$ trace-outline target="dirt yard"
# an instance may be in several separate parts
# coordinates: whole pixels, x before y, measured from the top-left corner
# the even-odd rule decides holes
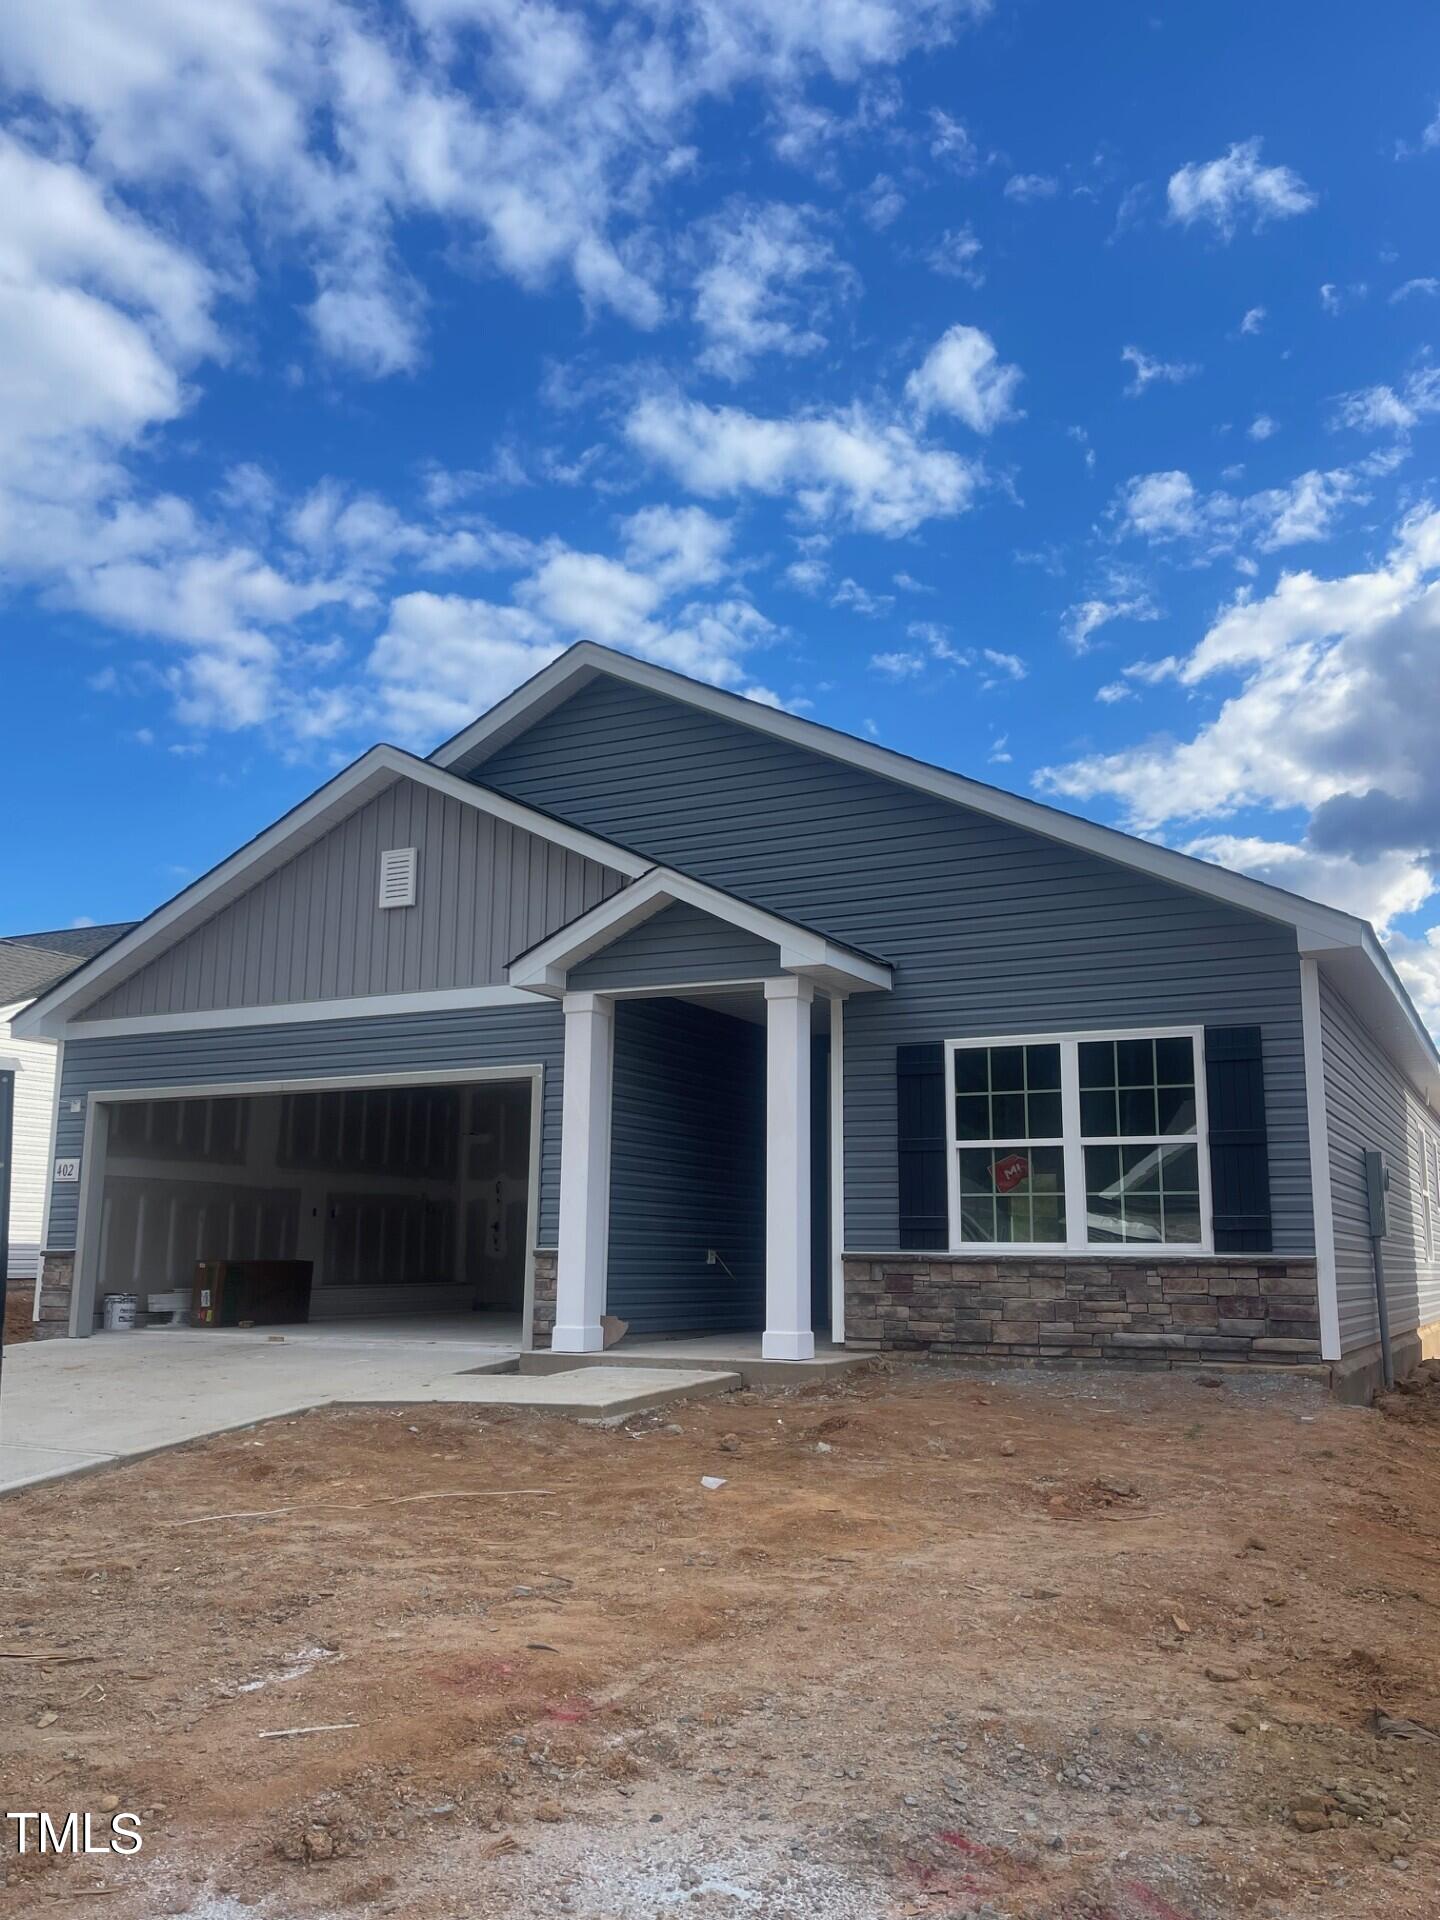
[[[868,1920],[924,1915],[1070,1920],[1233,1920],[1234,1916],[1430,1920],[1440,1908],[1440,1706],[1440,1393],[1403,1398],[1400,1418],[1335,1406],[1301,1383],[1153,1375],[990,1374],[896,1365],[833,1387],[688,1404],[609,1429],[456,1408],[332,1411],[276,1423],[7,1500],[0,1557],[4,1809],[90,1810],[99,1836],[116,1808],[141,1813],[145,1851],[133,1859],[16,1857],[11,1824],[0,1914],[253,1920],[343,1917]]]

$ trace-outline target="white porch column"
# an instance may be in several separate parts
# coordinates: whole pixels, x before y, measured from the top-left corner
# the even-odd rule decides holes
[[[812,982],[791,974],[765,982],[767,1051],[766,1322],[761,1351],[764,1359],[805,1360],[814,1356],[811,1305],[811,1200],[810,1115]]]
[[[565,1034],[556,1313],[551,1350],[576,1353],[602,1350],[601,1317],[605,1310],[609,1211],[614,1001],[595,993],[572,993],[564,995]]]

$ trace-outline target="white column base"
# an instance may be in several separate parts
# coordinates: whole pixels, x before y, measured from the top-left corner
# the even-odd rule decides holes
[[[813,1331],[783,1332],[766,1330],[762,1339],[762,1358],[767,1360],[800,1361],[813,1359],[815,1351]]]
[[[597,1324],[592,1326],[578,1325],[561,1326],[557,1324],[552,1331],[550,1350],[569,1353],[586,1353],[603,1351],[603,1328]]]

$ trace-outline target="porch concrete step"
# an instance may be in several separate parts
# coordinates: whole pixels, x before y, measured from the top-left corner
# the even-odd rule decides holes
[[[739,1372],[714,1369],[593,1368],[570,1366],[529,1376],[462,1373],[445,1382],[434,1382],[425,1394],[425,1401],[555,1413],[593,1419],[612,1419],[684,1399],[712,1397],[737,1390],[743,1384]],[[400,1403],[403,1397],[397,1394],[391,1403]]]
[[[806,1361],[766,1360],[758,1353],[758,1341],[712,1339],[707,1336],[702,1342],[651,1340],[631,1345],[627,1340],[604,1352],[587,1354],[555,1353],[541,1349],[519,1355],[519,1371],[522,1376],[562,1373],[583,1367],[670,1370],[735,1374],[744,1386],[798,1387],[832,1380],[854,1370],[874,1364],[874,1354],[833,1349]]]

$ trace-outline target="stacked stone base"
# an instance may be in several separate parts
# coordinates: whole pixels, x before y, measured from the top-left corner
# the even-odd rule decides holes
[[[1306,1364],[1320,1361],[1319,1318],[1315,1261],[1265,1256],[1168,1260],[1073,1258],[957,1258],[936,1254],[845,1256],[845,1346],[1022,1360],[1114,1361],[1161,1367],[1208,1363]]]
[[[37,1340],[69,1336],[71,1300],[73,1290],[75,1257],[73,1252],[60,1252],[42,1252],[40,1259],[40,1283],[38,1312],[31,1337]]]
[[[532,1344],[537,1350],[550,1348],[556,1313],[557,1258],[555,1250],[537,1249],[533,1256],[534,1278],[532,1316]]]

